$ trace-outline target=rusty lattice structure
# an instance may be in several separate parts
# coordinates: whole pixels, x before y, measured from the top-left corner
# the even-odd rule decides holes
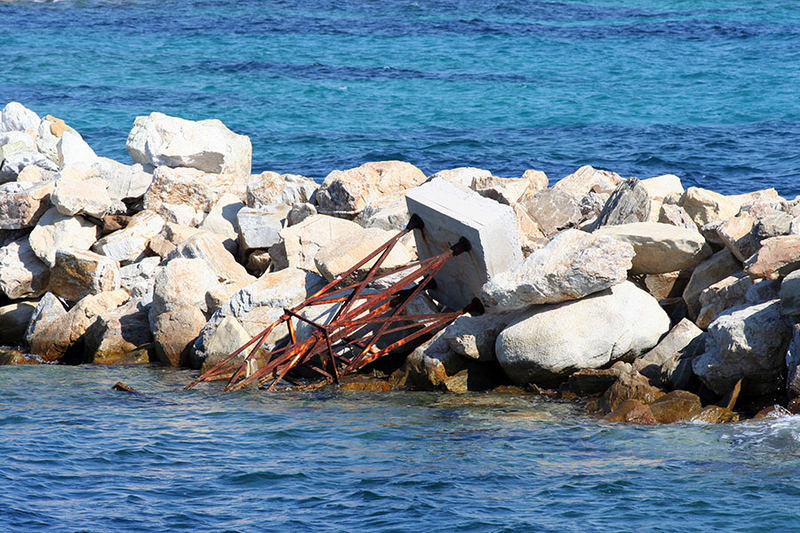
[[[186,387],[190,388],[201,382],[229,378],[225,392],[235,391],[255,382],[272,390],[291,370],[301,368],[311,373],[319,384],[338,382],[341,376],[355,372],[391,352],[439,330],[466,312],[481,312],[480,303],[476,301],[460,311],[410,315],[402,313],[414,299],[433,282],[433,278],[450,259],[470,250],[470,243],[463,237],[440,255],[381,272],[382,265],[400,239],[415,229],[424,230],[424,222],[414,214],[405,229],[294,308],[286,309],[281,317]],[[267,350],[262,348],[273,331],[285,325],[291,342],[283,347]],[[332,316],[324,323],[309,319],[307,311],[314,306],[327,306],[339,304]],[[294,320],[304,322],[313,328],[311,334],[303,338],[298,338]],[[341,287],[348,280],[372,260],[376,260],[360,281]],[[393,280],[381,291],[368,290],[368,286],[379,280]],[[388,339],[388,344],[379,347],[379,341]]]

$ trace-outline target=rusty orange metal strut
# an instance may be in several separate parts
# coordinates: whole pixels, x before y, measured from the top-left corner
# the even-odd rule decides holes
[[[302,367],[317,374],[321,383],[338,382],[341,376],[355,372],[385,355],[442,328],[466,312],[478,313],[483,310],[477,299],[464,309],[449,312],[407,315],[401,314],[414,299],[434,282],[433,278],[450,259],[470,250],[470,242],[463,237],[440,255],[378,273],[390,252],[403,237],[415,229],[424,231],[424,222],[414,214],[406,227],[384,244],[295,307],[284,310],[282,316],[224,359],[185,387],[190,388],[201,382],[230,377],[224,392],[236,391],[254,382],[265,385],[271,390],[295,368]],[[290,338],[289,344],[270,350],[261,349],[271,333],[285,322]],[[312,320],[304,312],[312,306],[340,304],[333,315],[325,324]],[[376,260],[361,280],[343,287],[338,286],[372,260]],[[294,320],[303,322],[315,328],[307,337],[298,338]],[[376,291],[368,289],[373,282],[401,276],[385,289]],[[379,347],[378,342],[392,335],[387,345]],[[250,347],[244,359],[236,359]]]

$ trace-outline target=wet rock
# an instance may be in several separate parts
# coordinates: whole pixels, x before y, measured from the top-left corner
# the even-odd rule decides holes
[[[147,116],[137,116],[127,139],[126,148],[134,161],[143,165],[194,168],[205,172],[219,174],[225,173],[243,175],[250,175],[252,147],[248,137],[236,134],[230,130],[220,121],[215,119],[191,121],[154,112]]]
[[[314,259],[319,250],[341,236],[358,231],[362,228],[354,222],[326,215],[315,215],[294,226],[284,228],[280,231],[281,243],[270,248],[270,253],[273,262],[280,268],[290,267],[299,268],[315,273],[317,269]]]
[[[465,369],[466,364],[465,360],[450,349],[440,332],[431,339],[415,349],[407,358],[402,367],[392,374],[390,380],[393,385],[399,388],[405,388],[413,390],[438,390],[445,389],[447,380]]]
[[[635,177],[621,182],[612,193],[596,220],[595,227],[625,224],[640,222],[645,222],[649,219],[651,207],[650,197],[646,187]]]
[[[625,400],[637,400],[644,404],[650,404],[665,394],[658,388],[651,385],[646,377],[634,371],[635,372],[622,373],[619,377],[603,395],[600,404],[605,413],[610,413],[616,411],[622,404]]]
[[[679,364],[690,370],[692,358],[703,349],[703,331],[687,319],[683,319],[670,330],[658,343],[655,347],[633,362],[633,368],[656,384],[661,384],[662,366],[668,362],[673,363],[673,374]]]
[[[786,389],[790,397],[795,397],[800,396],[800,325],[794,324],[792,328],[792,337],[786,352],[785,361],[787,371],[786,382]]]
[[[615,423],[625,423],[637,425],[649,425],[658,424],[649,406],[637,400],[625,400],[612,412],[606,415],[603,419],[608,422]]]
[[[0,307],[0,346],[19,346],[24,342],[26,330],[36,308],[35,303],[25,302],[20,302]]]
[[[765,407],[756,413],[753,417],[753,419],[760,419],[767,418],[771,419],[787,417],[793,414],[787,409],[777,404],[769,406]]]
[[[620,370],[613,368],[607,369],[582,369],[570,375],[567,382],[569,390],[579,396],[588,396],[603,393],[615,383],[620,374]]]
[[[563,178],[554,184],[552,188],[565,193],[577,200],[585,196],[590,192],[601,193],[611,193],[620,183],[623,179],[617,174],[612,172],[596,169],[588,165],[580,167],[576,172]]]
[[[401,192],[419,185],[426,181],[426,176],[416,167],[408,163],[400,161],[383,161],[366,163],[358,167],[344,171],[333,171],[326,177],[316,195],[317,204],[322,212],[337,212],[357,214],[361,211],[372,201],[378,197]]]
[[[696,317],[701,309],[701,305],[699,298],[703,290],[727,277],[735,274],[741,271],[741,264],[727,249],[723,249],[713,255],[694,269],[686,288],[683,294],[683,298],[687,305],[690,319]]]
[[[690,392],[682,390],[674,390],[663,395],[652,402],[649,406],[654,417],[658,423],[673,423],[690,417],[702,409],[700,398],[696,395]]]
[[[244,203],[240,201],[238,197],[227,192],[219,198],[213,205],[210,211],[198,228],[219,235],[223,240],[223,244],[228,251],[233,254],[237,251],[237,242],[239,235],[238,213],[244,207]]]
[[[354,379],[341,384],[338,390],[345,391],[376,392],[388,392],[392,390],[392,385],[388,381],[379,379],[369,379],[362,378],[360,379]]]
[[[470,249],[447,262],[436,277],[438,284],[434,294],[440,301],[454,309],[459,309],[469,304],[486,282],[503,272],[513,269],[523,261],[513,208],[485,198],[470,190],[463,190],[442,179],[435,179],[408,192],[406,198],[410,213],[419,216],[425,224],[424,230],[414,229],[414,237],[420,259],[427,259],[443,253],[464,236],[469,242]]]
[[[714,405],[710,405],[684,419],[689,422],[700,422],[704,423],[715,424],[731,422],[735,422],[739,420],[739,415],[726,408]]]
[[[165,222],[163,218],[154,212],[145,210],[138,213],[129,219],[127,226],[100,239],[92,247],[93,251],[114,259],[122,263],[134,262],[142,258],[151,239],[161,232]]]
[[[551,188],[539,192],[532,196],[523,198],[521,203],[531,218],[546,236],[552,236],[560,230],[577,225],[583,218],[576,199],[568,193],[556,188]]]
[[[46,291],[49,280],[49,268],[38,259],[31,248],[26,237],[22,237],[0,248],[0,291],[10,299],[33,298],[40,296]]]
[[[478,316],[463,315],[459,317],[444,330],[443,337],[451,349],[459,355],[483,362],[495,361],[495,345],[498,334],[515,318],[513,314],[486,313]]]
[[[11,101],[7,104],[0,113],[0,132],[21,131],[31,130],[35,132],[38,128],[41,120],[37,114],[20,103]]]
[[[757,305],[735,307],[720,315],[709,327],[704,352],[693,360],[693,369],[707,387],[719,395],[729,392],[739,379],[743,378],[746,391],[752,395],[769,394],[781,389],[785,378],[784,357],[792,332],[791,327],[780,314],[780,300],[773,300]]]
[[[0,366],[11,365],[41,364],[41,360],[38,356],[26,354],[16,350],[11,350],[4,348],[0,348]]]
[[[787,235],[766,239],[761,242],[761,248],[747,260],[744,265],[745,271],[754,279],[758,278],[775,279],[785,276],[800,267],[800,235]]]
[[[51,270],[49,290],[69,301],[77,301],[87,296],[115,290],[120,288],[121,279],[118,261],[92,252],[67,248],[57,250],[55,257],[55,264]]]
[[[611,361],[635,357],[652,348],[669,329],[669,318],[652,297],[629,282],[624,282],[606,291],[573,302],[535,307],[500,333],[496,342],[497,358],[506,373],[515,383],[523,385],[530,383],[549,384],[581,368],[598,368]],[[607,324],[616,324],[612,329]]]
[[[143,207],[156,212],[169,221],[188,226],[196,226],[201,223],[216,201],[225,193],[235,193],[242,184],[244,179],[231,174],[214,174],[191,168],[175,168],[159,167],[154,170],[152,183],[144,196]]]
[[[594,234],[610,236],[630,244],[633,248],[635,254],[632,260],[632,272],[636,273],[653,274],[677,271],[692,267],[700,263],[711,255],[711,248],[706,244],[705,240],[699,232],[666,224],[651,222],[640,222],[635,223],[601,227]]]
[[[152,342],[153,339],[148,318],[148,310],[141,300],[132,300],[117,308],[101,313],[85,333],[85,349],[90,361],[96,364],[126,364],[131,360],[130,353]]]
[[[286,174],[281,175],[275,172],[268,171],[258,175],[252,175],[247,182],[247,195],[246,203],[248,207],[272,213],[299,204],[311,202],[319,186],[314,180],[300,175]]]
[[[130,200],[142,197],[153,182],[153,173],[145,172],[142,164],[126,165],[108,158],[98,157],[92,165],[98,177],[104,181],[106,190],[112,201]]]
[[[238,238],[240,250],[246,252],[256,249],[265,249],[274,245],[280,241],[280,232],[282,228],[281,219],[277,217],[259,209],[245,207],[237,212]]]
[[[578,299],[625,281],[633,253],[632,247],[611,237],[590,234],[577,230],[566,230],[557,235],[543,248],[534,252],[516,269],[500,273],[482,287],[481,297],[486,306],[502,311],[520,310],[535,304],[554,303]]]
[[[53,182],[37,183],[17,183],[13,182],[0,185],[0,229],[5,230],[26,228],[34,226],[49,207],[50,196],[54,187]]]
[[[326,280],[331,281],[339,277],[359,262],[392,238],[394,233],[376,228],[360,229],[338,237],[319,250],[315,257],[315,264],[319,272]],[[392,249],[379,268],[378,273],[383,273],[409,263],[416,258],[411,253],[402,243],[398,242]],[[369,271],[375,264],[378,257],[364,264],[354,275],[358,279]]]
[[[78,251],[84,251],[90,248],[97,238],[98,232],[98,227],[81,216],[65,216],[59,213],[55,208],[51,208],[41,217],[29,236],[29,243],[36,256],[51,268],[55,265],[57,250],[69,248]]]

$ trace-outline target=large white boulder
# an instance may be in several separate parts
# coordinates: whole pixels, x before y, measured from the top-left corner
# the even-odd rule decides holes
[[[576,301],[535,307],[501,332],[496,341],[497,358],[507,375],[515,382],[522,385],[536,383],[548,385],[558,381],[573,371],[583,368],[598,368],[612,361],[635,357],[652,348],[669,329],[670,319],[652,296],[626,281],[600,293]]]
[[[88,215],[99,219],[109,212],[112,206],[112,200],[107,191],[107,185],[105,181],[97,176],[93,170],[87,172],[79,170],[75,167],[65,167],[59,174],[56,181],[54,190],[51,197],[51,202],[62,215],[71,216],[82,214]]]
[[[147,116],[137,116],[127,139],[126,148],[134,162],[144,165],[194,168],[210,173],[226,173],[249,176],[251,169],[252,146],[249,137],[234,133],[219,120],[215,119],[193,121],[154,112]]]
[[[279,174],[270,170],[257,175],[253,175],[248,178],[246,189],[246,202],[248,207],[270,212],[279,211],[299,203],[310,202],[313,195],[319,186],[314,180],[300,175],[286,174]]]
[[[92,163],[92,168],[97,171],[98,177],[105,181],[107,192],[112,200],[134,199],[143,196],[153,182],[153,173],[144,172],[142,164],[126,165],[108,158],[100,157]]]
[[[22,237],[0,248],[0,291],[10,299],[14,299],[38,297],[44,293],[47,287],[49,279],[49,269],[34,253],[30,246],[27,238]]]
[[[370,202],[382,196],[399,193],[423,183],[426,179],[425,174],[412,164],[401,161],[382,161],[366,163],[358,167],[343,171],[335,170],[326,177],[316,195],[317,202],[321,212],[340,212],[354,214],[361,212]]]
[[[19,131],[23,131],[30,130],[35,132],[38,128],[41,119],[36,113],[17,102],[12,101],[7,104],[0,113],[0,132]]]
[[[318,272],[314,260],[316,255],[322,248],[341,236],[361,231],[361,226],[351,221],[326,215],[317,214],[307,218],[299,224],[285,228],[280,231],[281,242],[272,247],[270,251],[273,261],[280,267],[294,267],[313,272]]]
[[[161,232],[164,226],[164,219],[153,211],[144,210],[133,216],[126,227],[111,233],[100,239],[91,248],[96,252],[112,258],[122,263],[127,263],[136,261],[143,256],[148,244],[153,237]]]
[[[608,236],[587,233],[572,229],[563,231],[551,240],[545,247],[535,251],[516,269],[498,274],[481,288],[482,301],[489,307],[502,311],[507,311],[523,309],[535,304],[554,303],[577,299],[608,288],[625,280],[634,254],[633,248],[628,244]]]
[[[60,168],[67,166],[90,167],[96,162],[97,156],[93,149],[86,142],[81,135],[73,130],[70,130],[63,133],[56,146],[58,160],[57,161]]]
[[[56,208],[50,208],[40,219],[29,236],[30,245],[36,255],[46,264],[51,267],[55,264],[55,258],[57,250],[63,248],[69,248],[75,250],[88,250],[96,240],[99,228],[81,216],[65,216],[59,213]]]

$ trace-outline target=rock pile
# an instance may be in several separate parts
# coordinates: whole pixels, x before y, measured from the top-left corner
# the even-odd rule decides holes
[[[773,189],[731,196],[684,185],[673,174],[640,180],[585,166],[551,185],[544,173],[529,169],[521,178],[500,178],[480,168],[448,169],[429,176],[406,161],[380,161],[330,173],[321,184],[302,176],[272,172],[251,174],[252,144],[217,120],[190,121],[158,113],[136,118],[126,144],[133,165],[98,157],[80,134],[59,118],[39,115],[13,101],[0,111],[0,344],[22,346],[45,362],[153,363],[200,368],[224,356],[389,238],[408,221],[407,194],[425,183],[448,183],[460,191],[457,196],[503,206],[504,217],[517,226],[507,271],[495,273],[479,292],[487,313],[462,317],[411,352],[390,380],[395,386],[460,391],[492,388],[504,382],[538,390],[557,389],[556,394],[594,397],[593,406],[610,420],[647,423],[683,420],[724,421],[735,419],[736,399],[755,407],[800,396],[800,199],[786,200]],[[388,266],[417,259],[418,243],[406,238],[386,262]],[[431,309],[437,303],[422,299],[411,307]],[[282,342],[288,331],[274,331],[271,344]]]

